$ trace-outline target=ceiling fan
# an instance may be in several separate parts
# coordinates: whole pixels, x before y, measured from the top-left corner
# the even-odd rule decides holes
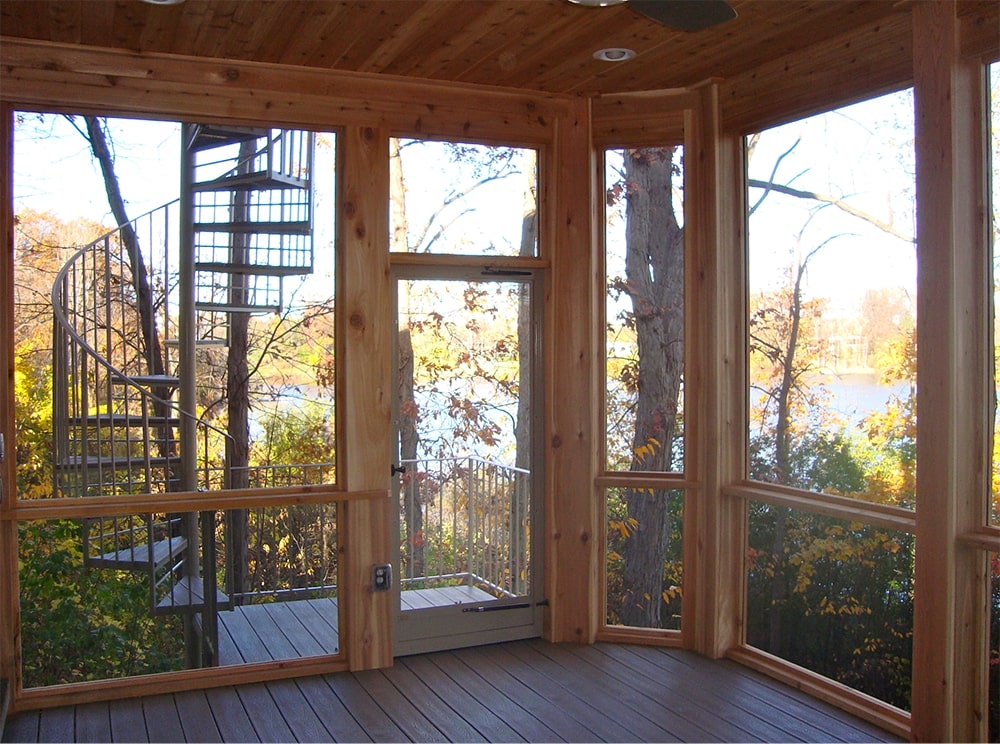
[[[591,7],[604,7],[626,3],[632,10],[661,24],[686,31],[696,31],[720,24],[736,17],[738,13],[724,0],[568,0],[574,4]]]

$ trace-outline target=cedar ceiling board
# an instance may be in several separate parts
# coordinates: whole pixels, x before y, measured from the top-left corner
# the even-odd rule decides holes
[[[551,55],[554,60],[533,77],[532,86],[541,89],[556,88],[570,92],[589,92],[594,89],[591,81],[614,81],[626,74],[642,74],[643,79],[656,71],[650,68],[659,67],[655,55],[656,49],[669,49],[673,44],[682,43],[684,34],[655,25],[630,12],[624,25],[610,32],[603,23],[596,22],[585,30],[571,27],[556,54]],[[636,52],[637,58],[631,62],[611,63],[595,60],[592,54],[601,48],[628,48]],[[598,22],[602,16],[594,13],[593,19]],[[609,7],[590,10],[609,10]]]
[[[805,51],[772,61],[735,78],[724,81],[720,87],[720,101],[726,130],[747,134],[762,126],[769,127],[823,110],[845,105],[872,96],[909,86],[912,75],[912,37],[910,15],[906,14],[882,21],[843,37],[830,39]]]
[[[601,88],[605,90],[632,91],[689,86],[713,77],[731,78],[776,58],[803,50],[830,37],[831,30],[848,23],[852,29],[900,12],[892,3],[878,1],[873,3],[833,3],[829,2],[794,4],[782,2],[754,3],[744,6],[743,15],[722,26],[714,33],[693,33],[677,34],[666,44],[649,52],[643,65],[621,64],[607,75]]]
[[[345,33],[345,29],[351,29],[350,7],[343,4],[338,4],[329,9],[322,16],[322,20],[317,19],[314,28],[306,30],[300,37],[302,41],[301,48],[286,50],[285,61],[291,64],[300,64],[304,66],[325,69],[332,69],[354,40],[352,33]]]
[[[345,25],[338,32],[349,42],[332,68],[347,71],[360,71],[365,62],[372,57],[380,46],[388,41],[401,25],[403,21],[417,5],[406,0],[380,0],[379,2],[352,4],[348,7],[349,13]],[[379,72],[375,70],[363,70],[367,72]]]
[[[61,40],[72,43],[80,43],[82,13],[80,7],[68,6],[55,6],[50,9],[49,18],[52,25],[52,33]]]
[[[221,56],[228,57],[234,56],[240,58],[253,57],[253,50],[259,50],[257,57],[259,61],[269,63],[279,63],[289,49],[301,43],[300,30],[316,24],[318,17],[322,16],[314,7],[298,4],[289,6],[269,5],[255,13],[255,8],[248,4],[243,4],[234,17],[234,22],[242,21],[246,26],[246,32],[240,40],[240,45],[235,49],[228,47],[223,49]]]
[[[184,54],[189,55],[194,53],[194,43],[198,35],[198,29],[207,24],[208,8],[204,7],[189,9],[181,5],[159,7],[157,12],[150,15],[150,24],[144,29],[137,51],[145,51]],[[84,43],[95,44],[100,37],[95,37]]]
[[[1000,2],[983,3],[964,3],[959,6],[959,16],[961,20],[961,34],[962,52],[992,62],[1000,60]]]
[[[413,60],[409,74],[419,77],[433,77],[441,79],[456,79],[482,59],[501,55],[515,37],[510,25],[510,10],[498,5],[490,5],[481,9],[477,6],[475,15],[467,22],[463,33],[435,49],[428,50]]]
[[[631,44],[637,44],[637,33],[651,25],[642,21],[632,12],[622,7],[588,8],[575,8],[567,4],[568,10],[577,12],[564,12],[557,21],[551,22],[544,18],[532,23],[530,29],[535,38],[524,39],[516,45],[517,64],[509,71],[497,70],[491,74],[499,84],[537,88],[542,79],[565,60],[579,60],[592,61],[591,54],[599,48],[618,46],[627,47]],[[565,82],[559,82],[558,89],[565,90]]]
[[[237,50],[240,34],[247,32],[244,26],[236,24],[236,19],[241,10],[239,6],[233,7],[231,3],[220,2],[208,5],[203,20],[196,28],[191,36],[191,55],[215,58],[226,58],[226,50],[231,45]],[[253,10],[263,14],[264,8],[252,8],[249,3],[242,9],[245,13]],[[241,54],[245,55],[252,50],[244,47]],[[245,58],[234,53],[234,58]],[[254,49],[253,52],[259,53],[260,49]],[[182,7],[186,7],[186,2]]]
[[[507,86],[558,93],[593,94],[688,86],[709,78],[740,78],[746,71],[875,22],[909,14],[911,4],[874,0],[852,1],[814,0],[802,1],[731,0],[739,15],[735,20],[707,30],[686,34],[648,21],[627,7],[587,8],[574,6],[564,0],[341,0],[191,0],[176,6],[155,6],[135,0],[1,0],[0,27],[4,35],[141,51],[314,66],[318,68],[395,74],[433,80]],[[962,0],[957,7],[976,49],[989,50],[997,45],[996,3],[989,0]],[[590,58],[595,48],[627,45],[641,54],[636,61],[618,65],[599,64]]]
[[[163,6],[160,10],[169,11],[153,13],[148,16],[147,22],[140,34],[137,48],[153,51],[164,51],[161,47],[160,40],[174,38],[182,34],[188,33],[188,30],[181,27],[182,20],[186,17],[180,12],[169,12],[174,6]],[[115,4],[108,2],[103,4],[113,12]],[[85,38],[98,38],[92,33],[85,33]]]
[[[526,51],[535,50],[548,55],[554,47],[553,38],[567,22],[562,16],[552,17],[551,8],[542,3],[520,3],[502,2],[495,6],[499,22],[477,27],[478,39],[475,45],[465,47],[465,52],[451,63],[432,75],[437,79],[453,79],[468,82],[478,82],[487,80],[495,84],[503,84],[512,77],[522,78],[534,71],[526,61]]]
[[[1,4],[3,34],[136,50],[265,61],[286,61],[345,70],[368,70],[494,85],[508,85],[561,92],[590,92],[685,86],[712,75],[732,76],[753,65],[882,14],[907,12],[906,7],[887,2],[791,2],[733,1],[740,17],[718,28],[687,34],[651,23],[627,8],[577,8],[562,0],[482,0],[472,3],[449,0],[385,0],[378,2],[318,2],[314,0],[190,0],[178,6],[151,6],[135,0],[5,0]],[[645,64],[628,63],[609,70],[591,66],[589,56],[595,48],[612,44],[635,45],[646,59]]]
[[[404,21],[395,34],[380,45],[360,67],[362,71],[412,76],[416,61],[439,49],[447,49],[454,39],[470,35],[467,26],[483,13],[476,3],[461,3],[454,6],[427,4],[418,5]]]
[[[146,3],[136,2],[117,7],[112,17],[112,25],[110,30],[111,46],[128,49],[139,49],[143,30],[146,26],[151,11],[154,7]],[[85,17],[91,14],[94,10],[92,6],[81,7],[81,16]],[[87,37],[81,33],[81,41]]]

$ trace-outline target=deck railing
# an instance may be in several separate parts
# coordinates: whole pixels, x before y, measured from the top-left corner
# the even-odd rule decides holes
[[[463,584],[483,589],[498,597],[522,596],[528,593],[530,580],[530,471],[498,464],[476,456],[459,458],[431,459],[403,461],[399,493],[400,523],[400,579],[402,588],[427,588]]]
[[[499,598],[523,596],[530,590],[530,471],[471,457],[406,461],[400,484],[400,588],[404,590],[464,585],[477,587]],[[216,513],[216,531],[219,536],[219,570],[225,571],[226,592],[239,604],[337,596],[337,513],[335,504],[307,504],[256,508]],[[304,466],[262,466],[249,468],[251,487],[303,485],[322,482],[333,463]]]

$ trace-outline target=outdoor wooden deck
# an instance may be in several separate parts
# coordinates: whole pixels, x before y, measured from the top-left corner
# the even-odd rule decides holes
[[[296,741],[893,741],[899,740],[834,708],[729,661],[712,661],[688,652],[663,648],[602,644],[594,646],[554,645],[536,639],[397,659],[392,669],[345,673],[20,713],[8,719],[3,742]]]
[[[336,654],[339,646],[338,611],[336,598],[244,605],[219,613],[219,664],[224,666],[238,664]],[[494,599],[491,595],[475,587],[458,586],[444,588],[409,590],[401,592],[401,605],[404,610],[444,606]]]

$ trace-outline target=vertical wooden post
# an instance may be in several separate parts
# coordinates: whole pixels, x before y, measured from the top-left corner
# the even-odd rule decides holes
[[[913,661],[912,736],[915,741],[984,741],[986,736],[986,646],[988,638],[987,554],[959,543],[957,538],[985,523],[989,482],[990,345],[987,320],[988,234],[985,159],[985,87],[981,62],[961,59],[956,3],[949,0],[913,4],[915,112],[916,122],[918,277],[918,408],[915,608]]]
[[[388,497],[390,471],[392,378],[388,215],[389,195],[389,160],[388,135],[384,130],[368,127],[347,127],[337,141],[340,152],[341,236],[338,257],[338,318],[342,340],[340,345],[341,389],[339,400],[342,408],[339,438],[343,454],[338,457],[341,476],[349,490],[385,490]],[[341,619],[344,624],[343,636],[348,662],[352,671],[392,665],[393,653],[391,592],[373,592],[371,566],[392,561],[390,499],[348,501],[337,519],[343,526],[341,581],[343,589]]]
[[[546,446],[547,501],[546,508],[547,595],[549,600],[548,638],[553,641],[593,642],[599,621],[600,513],[593,477],[597,471],[596,385],[600,385],[597,340],[604,325],[596,316],[596,293],[602,282],[597,260],[596,211],[600,201],[594,198],[596,165],[591,133],[589,100],[574,99],[566,116],[557,123],[556,141],[543,169],[550,216],[541,235],[552,262],[546,306],[546,387],[548,420]]]
[[[1,104],[0,110],[0,222],[2,226],[3,246],[0,256],[0,338],[0,367],[4,382],[0,390],[0,431],[3,435],[5,452],[0,468],[0,573],[0,679],[6,682],[4,695],[20,689],[18,654],[19,650],[19,591],[17,570],[17,522],[11,519],[16,495],[14,421],[14,361],[13,357],[14,309],[14,276],[13,173],[13,111],[9,104]],[[7,702],[0,699],[0,708]]]
[[[711,82],[698,88],[695,108],[687,113],[685,128],[685,162],[686,320],[686,438],[687,478],[700,484],[685,494],[684,588],[683,645],[715,658],[742,641],[743,591],[742,560],[745,538],[744,503],[724,496],[722,487],[744,478],[746,428],[745,224],[744,150],[740,135],[722,133],[718,86]]]

